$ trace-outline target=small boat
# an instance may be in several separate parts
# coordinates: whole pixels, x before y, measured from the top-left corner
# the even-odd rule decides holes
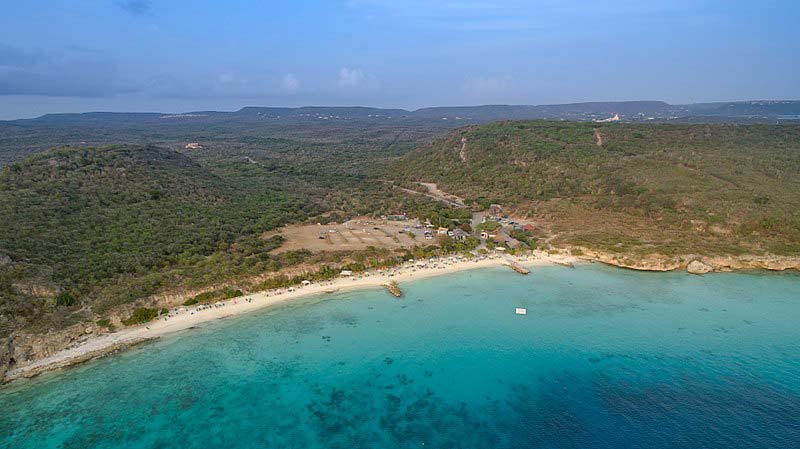
[[[527,313],[527,309],[525,308],[516,308],[515,311],[516,315],[526,315]]]

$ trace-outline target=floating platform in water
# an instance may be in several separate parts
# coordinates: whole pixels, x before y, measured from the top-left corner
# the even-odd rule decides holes
[[[525,308],[516,308],[515,311],[516,315],[526,315],[527,313],[527,309]]]

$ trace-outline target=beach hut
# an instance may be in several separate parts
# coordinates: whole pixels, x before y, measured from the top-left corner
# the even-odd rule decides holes
[[[468,233],[461,229],[457,228],[456,229],[452,231],[452,237],[457,240],[462,241],[466,240],[466,239],[469,235]]]

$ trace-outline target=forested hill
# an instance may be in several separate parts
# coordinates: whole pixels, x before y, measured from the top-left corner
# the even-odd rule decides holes
[[[217,281],[237,270],[266,270],[275,265],[267,253],[281,242],[258,239],[260,233],[319,211],[318,205],[299,199],[268,173],[249,163],[230,171],[224,164],[209,169],[175,151],[151,146],[111,146],[99,148],[58,148],[0,170],[0,309],[0,316],[17,320],[49,316],[57,320],[89,307],[97,312],[181,283],[185,278],[201,284]],[[19,323],[0,323],[0,331],[15,327]]]
[[[524,122],[501,122],[464,128],[406,155],[391,171],[405,181],[427,181],[439,183],[444,190],[481,203],[497,202],[547,219],[561,235],[560,240],[599,249],[653,251],[668,253],[726,253],[749,252],[800,253],[800,126],[776,125],[656,125],[571,123],[565,122],[530,121]]]

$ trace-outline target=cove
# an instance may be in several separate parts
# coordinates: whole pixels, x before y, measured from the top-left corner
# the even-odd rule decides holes
[[[734,273],[694,276],[683,273],[642,273],[591,264],[571,269],[557,266],[537,267],[526,277],[503,268],[467,271],[403,284],[405,296],[398,301],[377,288],[308,298],[179,333],[152,344],[72,369],[13,383],[0,390],[0,447],[17,448],[421,448],[618,448],[622,447],[681,448],[713,447],[738,448],[792,447],[800,438],[800,276],[794,274]],[[527,316],[514,315],[515,307],[527,307]]]

